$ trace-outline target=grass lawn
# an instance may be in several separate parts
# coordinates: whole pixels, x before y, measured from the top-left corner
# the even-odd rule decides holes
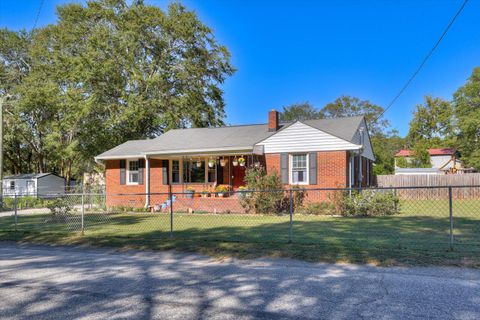
[[[250,258],[266,256],[295,258],[310,261],[373,263],[381,265],[410,265],[415,264],[454,265],[480,267],[480,201],[464,200],[454,202],[454,231],[455,243],[453,251],[449,245],[449,218],[447,201],[420,200],[402,203],[402,215],[368,218],[352,218],[321,216],[294,215],[292,229],[292,243],[288,243],[290,223],[288,215],[254,215],[174,214],[173,225],[173,237],[170,237],[170,220],[168,214],[124,213],[120,214],[89,213],[85,215],[85,232],[83,237],[79,231],[81,223],[80,216],[76,215],[66,221],[54,222],[49,214],[22,215],[18,217],[17,232],[14,232],[14,218],[10,216],[0,217],[0,240],[9,240],[61,244],[84,244],[132,249],[162,250],[169,249],[199,252],[219,257],[232,256],[243,258]]]

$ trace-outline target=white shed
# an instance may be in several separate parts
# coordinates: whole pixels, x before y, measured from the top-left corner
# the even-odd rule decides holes
[[[3,197],[11,197],[15,195],[40,197],[55,194],[65,194],[65,179],[62,177],[52,173],[40,173],[38,174],[19,174],[5,177],[3,180]]]

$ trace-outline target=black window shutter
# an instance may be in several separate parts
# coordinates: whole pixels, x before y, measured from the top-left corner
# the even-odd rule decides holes
[[[169,171],[168,173],[169,160],[162,160],[162,181],[163,185],[168,185],[168,180]]]
[[[126,183],[126,160],[120,160],[120,185],[125,185]]]
[[[138,170],[138,183],[139,185],[143,185],[144,183],[144,179],[145,163],[145,159],[139,159],[138,162],[139,163]]]
[[[309,184],[312,185],[316,185],[317,183],[317,152],[312,152],[310,153],[309,154]]]
[[[281,153],[281,161],[280,165],[281,169],[281,182],[284,184],[288,184],[289,182],[289,165],[288,153]]]

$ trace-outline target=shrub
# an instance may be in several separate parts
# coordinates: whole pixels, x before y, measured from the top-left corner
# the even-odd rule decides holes
[[[56,199],[47,201],[46,206],[50,211],[53,216],[58,217],[66,216],[70,214],[73,208],[72,207],[68,202],[67,199],[61,198]]]
[[[245,175],[245,180],[248,190],[257,191],[261,192],[253,192],[247,197],[242,197],[241,200],[242,205],[247,212],[254,211],[255,213],[270,214],[278,213],[284,210],[284,193],[282,184],[279,177],[276,173],[268,174],[267,176],[265,169],[262,167],[256,167],[254,166],[247,169]]]
[[[350,194],[347,192],[343,193],[341,200],[337,205],[340,206],[339,210],[342,215],[347,216],[384,216],[398,214],[400,213],[399,197],[390,191],[381,191],[365,190],[360,192],[355,191]]]
[[[293,209],[295,213],[303,207],[304,200],[306,196],[306,191],[304,187],[297,185],[291,187],[294,191],[292,193],[293,205]],[[290,205],[289,202],[289,196],[284,199],[289,203],[287,203],[288,207],[287,207],[288,209]]]
[[[327,202],[314,202],[316,203],[311,203],[307,204],[298,210],[298,213],[312,215],[332,215],[337,214],[337,210],[334,204],[335,203]]]

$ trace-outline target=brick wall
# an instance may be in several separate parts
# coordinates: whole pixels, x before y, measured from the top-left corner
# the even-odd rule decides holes
[[[307,185],[306,188],[325,188],[348,187],[348,155],[347,151],[330,151],[328,152],[317,152],[317,185]],[[275,172],[280,175],[280,154],[266,154],[265,156],[267,173],[271,173]]]
[[[307,189],[322,188],[343,188],[348,187],[348,151],[329,151],[327,152],[317,152],[317,184],[313,185],[308,185],[302,186]],[[267,173],[271,173],[275,172],[280,175],[280,154],[266,154],[265,156]],[[325,201],[331,198],[330,192],[326,191],[313,191],[308,193],[306,201]]]

